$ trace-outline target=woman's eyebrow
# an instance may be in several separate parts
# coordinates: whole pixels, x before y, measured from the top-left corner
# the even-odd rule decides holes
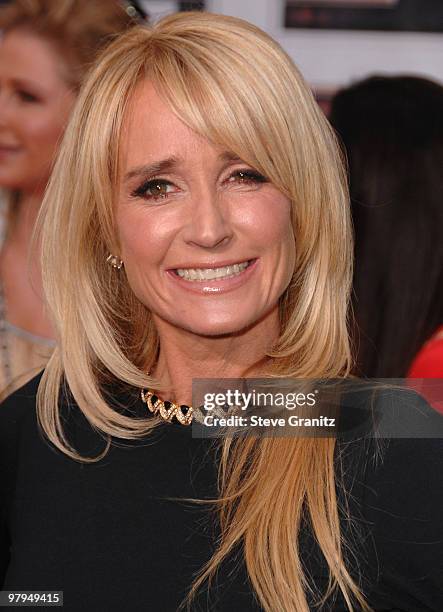
[[[40,83],[36,81],[27,79],[17,78],[12,78],[11,82],[13,86],[19,89],[23,89],[28,90],[28,89],[37,94],[43,95],[44,92]]]
[[[153,162],[149,164],[138,166],[128,171],[125,175],[124,181],[128,182],[135,178],[150,176],[175,169],[180,164],[184,162],[182,158],[173,156],[165,159]],[[230,151],[225,151],[219,154],[219,159],[224,162],[238,162],[243,161],[236,154]]]
[[[149,164],[138,166],[128,171],[125,175],[125,183],[137,177],[143,177],[169,171],[175,168],[182,160],[176,157],[172,157],[162,160],[156,161]]]
[[[231,162],[239,162],[243,161],[239,156],[231,151],[225,151],[219,155],[219,159],[222,161]]]

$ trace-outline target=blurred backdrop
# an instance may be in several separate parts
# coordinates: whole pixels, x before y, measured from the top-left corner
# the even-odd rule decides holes
[[[243,18],[261,27],[279,41],[301,69],[305,77],[315,90],[318,98],[325,101],[338,89],[371,74],[412,74],[426,76],[443,83],[443,0],[207,0],[196,2],[179,2],[175,0],[142,0],[142,4],[154,18],[175,10],[201,9]]]

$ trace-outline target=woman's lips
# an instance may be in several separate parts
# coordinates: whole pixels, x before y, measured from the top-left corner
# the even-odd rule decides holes
[[[171,269],[167,270],[167,276],[184,289],[194,293],[205,294],[214,294],[223,293],[238,288],[247,282],[256,269],[258,264],[258,259],[248,260],[248,266],[239,272],[232,275],[213,279],[203,279],[199,278],[192,280],[179,276],[176,269]],[[227,266],[207,266],[200,268],[196,267],[191,269],[196,270],[219,269]],[[236,264],[229,264],[231,268]],[[243,262],[236,262],[239,264]]]
[[[4,145],[0,144],[0,155],[6,155],[15,154],[21,151],[21,147],[17,146],[8,145]]]

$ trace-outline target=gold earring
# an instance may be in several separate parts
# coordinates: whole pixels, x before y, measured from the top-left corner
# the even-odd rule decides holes
[[[112,254],[109,254],[106,260],[113,268],[120,270],[122,267],[124,262],[117,256]]]

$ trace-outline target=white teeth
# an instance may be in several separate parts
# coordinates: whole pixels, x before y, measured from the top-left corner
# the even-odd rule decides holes
[[[176,272],[181,278],[192,281],[213,280],[221,279],[236,276],[249,266],[249,262],[243,262],[243,263],[217,268],[181,269],[177,269]]]

